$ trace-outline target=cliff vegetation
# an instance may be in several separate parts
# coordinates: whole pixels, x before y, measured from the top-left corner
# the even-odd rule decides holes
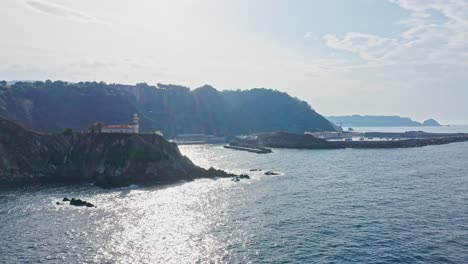
[[[313,110],[309,104],[282,92],[266,89],[259,89],[228,91],[219,91],[210,86],[205,86],[192,90],[184,86],[159,84],[153,87],[144,83],[133,85],[107,84],[103,82],[88,82],[70,83],[59,81],[48,81],[44,82],[18,82],[14,84],[0,83],[0,115],[17,122],[29,129],[40,131],[57,132],[67,128],[75,130],[86,130],[90,124],[98,121],[108,124],[129,124],[132,114],[137,113],[140,118],[140,128],[144,131],[162,131],[166,137],[172,137],[178,134],[200,133],[224,136],[257,132],[282,131],[296,132],[334,130],[329,121]]]

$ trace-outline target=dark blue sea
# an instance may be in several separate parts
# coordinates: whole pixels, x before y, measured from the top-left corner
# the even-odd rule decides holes
[[[213,166],[237,173],[248,173],[253,179],[234,182],[228,179],[204,179],[151,188],[135,186],[107,191],[90,185],[64,186],[40,186],[0,190],[0,263],[468,263],[468,143],[455,143],[446,145],[406,149],[359,150],[355,149],[333,150],[297,150],[275,149],[273,154],[261,155],[225,149],[220,145],[180,146],[181,151],[197,164],[206,167]],[[56,205],[64,196],[84,199],[96,204],[98,208],[83,208]],[[266,170],[280,172],[276,177],[263,175]],[[255,168],[262,172],[249,172]]]

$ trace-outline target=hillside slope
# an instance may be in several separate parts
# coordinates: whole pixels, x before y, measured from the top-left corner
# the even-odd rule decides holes
[[[243,91],[219,91],[209,86],[200,87],[192,91],[185,87],[174,85],[164,85],[150,86],[146,84],[139,84],[135,86],[91,82],[71,84],[59,81],[53,82],[47,81],[33,83],[19,82],[12,85],[0,86],[0,115],[16,121],[28,128],[40,131],[61,131],[66,128],[85,131],[92,122],[100,121],[109,124],[129,123],[132,115],[138,113],[141,120],[141,130],[146,131],[161,130],[168,137],[183,133],[202,133],[220,135],[230,135],[254,132],[285,131],[295,132],[333,130],[333,126],[324,117],[317,113],[306,103],[281,92],[265,89],[255,89]]]

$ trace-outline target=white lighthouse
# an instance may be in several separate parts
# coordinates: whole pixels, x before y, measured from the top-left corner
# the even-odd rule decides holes
[[[135,133],[139,133],[139,118],[137,114],[135,113],[133,116],[133,132]]]

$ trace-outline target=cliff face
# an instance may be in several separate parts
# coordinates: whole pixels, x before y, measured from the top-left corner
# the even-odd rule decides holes
[[[101,187],[112,187],[125,186],[131,184],[153,184],[181,180],[188,180],[205,177],[229,177],[233,176],[222,171],[213,169],[206,170],[195,165],[186,157],[182,155],[176,145],[155,134],[41,134],[27,130],[16,124],[4,119],[0,119],[0,185],[14,185],[41,182],[92,182]]]

